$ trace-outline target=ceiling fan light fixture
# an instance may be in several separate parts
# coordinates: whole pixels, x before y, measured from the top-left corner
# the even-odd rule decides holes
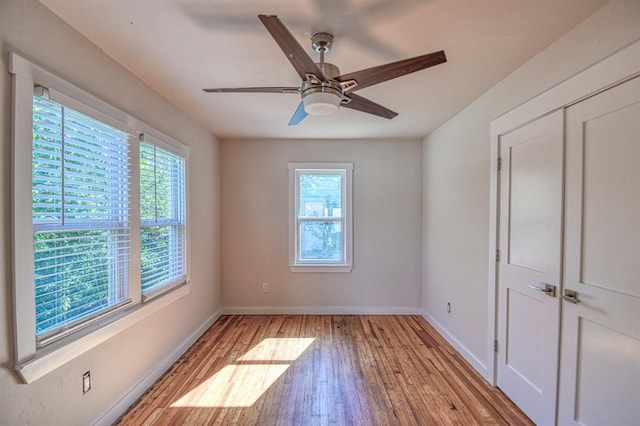
[[[307,113],[311,115],[328,115],[337,111],[338,111],[341,98],[335,94],[330,92],[321,92],[309,93],[303,99],[304,108]]]
[[[327,115],[338,111],[343,95],[343,91],[338,82],[331,80],[327,80],[323,82],[319,82],[315,80],[316,76],[310,75],[307,81],[303,82],[301,90],[302,100],[305,112],[310,115]]]

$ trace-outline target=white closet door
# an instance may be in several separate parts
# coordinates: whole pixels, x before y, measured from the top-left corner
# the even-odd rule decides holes
[[[555,422],[556,408],[559,329],[559,300],[555,291],[559,288],[561,268],[563,145],[563,112],[558,111],[500,137],[500,153],[502,165],[500,176],[500,204],[498,290],[498,350],[497,385],[507,395],[537,424],[550,425]]]
[[[575,292],[575,299],[564,297],[563,302],[559,404],[559,423],[563,425],[640,425],[640,77],[567,108],[567,138],[565,243],[566,247],[564,294],[570,296]]]

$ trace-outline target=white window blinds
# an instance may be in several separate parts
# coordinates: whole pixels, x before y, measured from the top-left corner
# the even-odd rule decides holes
[[[143,298],[148,298],[173,286],[183,284],[186,280],[185,234],[186,228],[185,158],[145,140],[140,143],[140,206],[141,228],[141,275]]]
[[[32,204],[33,222],[36,323],[36,336],[42,341],[112,310],[127,301],[128,262],[129,256],[129,135],[119,130],[55,102],[39,97],[34,97],[33,104]]]

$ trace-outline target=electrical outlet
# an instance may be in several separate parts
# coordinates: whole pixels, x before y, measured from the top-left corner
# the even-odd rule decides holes
[[[451,303],[449,302],[447,302],[447,311],[450,315],[451,311]]]
[[[265,292],[269,292],[270,290],[270,284],[267,282],[263,282],[262,285],[262,291]]]
[[[91,388],[91,378],[90,371],[88,371],[83,374],[82,379],[82,386],[83,394],[86,394]]]

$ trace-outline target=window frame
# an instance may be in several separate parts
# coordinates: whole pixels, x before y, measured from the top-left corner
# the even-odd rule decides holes
[[[151,135],[170,149],[183,153],[185,160],[185,219],[189,224],[189,148],[176,140],[94,96],[13,52],[9,56],[9,72],[12,76],[12,176],[13,180],[12,207],[12,245],[14,336],[14,352],[15,368],[24,383],[31,383],[161,309],[188,295],[190,290],[189,225],[185,233],[186,281],[147,303],[142,300],[140,273],[139,152],[139,134]],[[130,246],[128,292],[131,302],[55,338],[40,347],[36,342],[36,331],[34,275],[34,257],[32,205],[33,97],[35,86],[46,87],[58,103],[128,133],[131,137],[129,142],[130,180]]]
[[[289,267],[291,272],[324,272],[347,273],[351,272],[353,264],[353,163],[333,162],[329,163],[313,162],[289,162],[288,166],[289,180]],[[316,219],[300,215],[300,174],[333,174],[340,173],[343,177],[343,186],[341,192],[341,206],[342,212],[341,217],[321,217]],[[341,260],[312,260],[300,258],[300,240],[301,236],[299,231],[301,223],[315,221],[333,221],[342,223],[342,241]]]
[[[161,149],[184,159],[184,176],[182,177],[184,182],[183,210],[180,214],[182,221],[158,220],[156,219],[155,224],[151,225],[151,221],[140,218],[139,222],[140,232],[144,226],[181,226],[183,234],[183,249],[185,276],[188,276],[188,242],[187,210],[188,198],[188,187],[187,183],[188,167],[188,151],[177,146],[169,144],[160,139],[148,134],[142,134],[140,137],[140,144],[145,143]],[[141,289],[143,302],[149,301],[156,297],[160,296],[178,286],[184,285],[184,277],[178,277],[155,286],[146,291]],[[138,204],[139,206],[140,197],[138,197]],[[138,184],[140,180],[138,172]]]

